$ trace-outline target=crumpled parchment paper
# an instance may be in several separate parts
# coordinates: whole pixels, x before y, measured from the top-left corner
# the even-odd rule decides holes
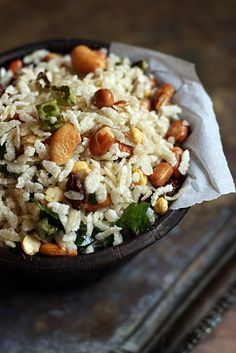
[[[224,194],[235,192],[235,187],[222,147],[220,136],[219,129],[213,109],[212,102],[202,85],[197,75],[193,64],[177,58],[155,51],[114,42],[111,44],[110,51],[122,57],[128,57],[133,61],[145,59],[149,60],[150,70],[160,82],[167,82],[174,85],[176,92],[173,98],[173,102],[179,105],[182,109],[182,113],[179,117],[187,120],[191,126],[191,133],[184,145],[184,147],[190,150],[191,157],[191,161],[187,177],[184,184],[185,190],[179,198],[171,204],[171,208],[176,209],[188,207],[201,202],[215,199]]]

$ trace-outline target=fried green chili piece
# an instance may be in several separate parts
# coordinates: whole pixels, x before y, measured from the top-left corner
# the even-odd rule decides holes
[[[56,99],[51,99],[37,106],[37,110],[39,115],[40,120],[42,121],[43,127],[46,131],[53,132],[59,128],[59,127],[63,126],[65,122],[60,110]],[[53,118],[57,118],[55,122],[54,123]]]
[[[54,91],[56,100],[59,105],[74,105],[76,102],[76,97],[69,86],[66,86],[64,85],[59,87],[55,86],[52,86],[52,91]]]

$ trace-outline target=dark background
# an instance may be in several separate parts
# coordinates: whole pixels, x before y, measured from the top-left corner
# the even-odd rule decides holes
[[[129,0],[110,1],[106,0],[68,1],[59,0],[47,1],[26,1],[0,0],[0,31],[1,35],[0,48],[1,52],[19,45],[44,39],[61,38],[87,38],[105,41],[117,41],[147,47],[180,57],[195,63],[202,82],[212,98],[219,123],[225,152],[234,176],[236,172],[236,158],[235,154],[236,140],[236,129],[235,125],[236,105],[235,101],[236,85],[236,5],[235,0],[200,0],[196,1],[180,0],[151,1]],[[206,342],[196,348],[194,352],[203,353],[217,352],[234,353],[236,344],[235,332],[236,326],[236,310],[232,309],[228,314],[225,321]]]

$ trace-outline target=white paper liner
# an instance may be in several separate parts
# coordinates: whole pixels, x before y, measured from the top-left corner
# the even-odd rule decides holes
[[[184,184],[186,189],[178,199],[172,203],[171,208],[176,209],[188,207],[201,202],[213,200],[224,194],[235,192],[235,186],[224,154],[220,137],[219,128],[213,109],[212,102],[202,85],[197,75],[193,64],[174,57],[150,50],[146,49],[114,42],[111,44],[110,51],[122,57],[128,57],[133,61],[145,59],[149,60],[150,70],[160,82],[172,83],[175,88],[176,92],[173,98],[173,102],[179,105],[183,111],[180,117],[186,119],[191,125],[191,133],[183,147],[190,149],[191,161],[187,177]]]

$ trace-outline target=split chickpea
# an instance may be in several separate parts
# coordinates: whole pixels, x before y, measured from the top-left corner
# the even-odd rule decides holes
[[[154,208],[155,212],[159,214],[163,214],[167,212],[168,208],[168,201],[163,197],[159,197],[154,206]]]

